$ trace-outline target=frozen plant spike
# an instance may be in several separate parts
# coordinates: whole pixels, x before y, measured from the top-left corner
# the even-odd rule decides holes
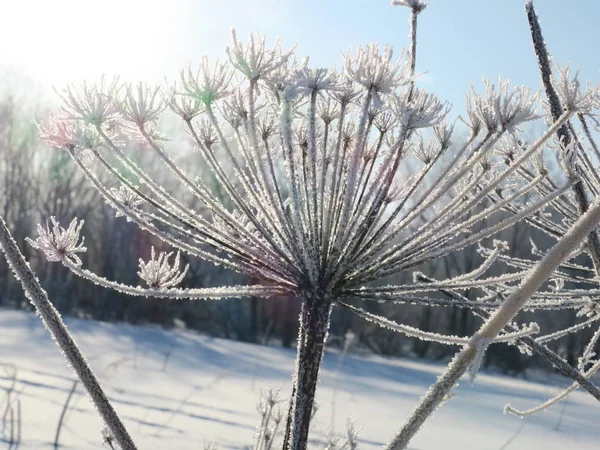
[[[94,127],[88,124],[65,117],[64,114],[51,114],[47,122],[38,126],[40,134],[40,139],[47,144],[54,147],[70,150],[79,149],[97,149],[102,145],[100,137]]]
[[[87,249],[84,245],[84,237],[79,244],[80,231],[85,221],[82,220],[78,222],[77,218],[74,218],[67,229],[63,228],[53,215],[50,219],[52,226],[47,223],[45,228],[39,224],[37,225],[38,237],[34,240],[26,238],[27,242],[33,247],[43,251],[48,261],[66,261],[76,266],[80,266],[83,263],[76,253],[84,253]]]
[[[449,112],[449,105],[444,102],[440,102],[437,96],[428,93],[422,89],[417,88],[404,94],[395,97],[392,106],[397,116],[399,122],[407,129],[414,129],[428,127],[433,127],[441,123]]]
[[[419,133],[418,137],[418,141],[413,150],[413,154],[420,160],[425,164],[429,164],[434,161],[439,150],[438,148],[437,141],[436,143],[432,137],[426,143],[423,138]]]
[[[483,96],[476,95],[472,85],[472,92],[467,97],[467,110],[469,117],[475,116],[479,119],[471,119],[471,122],[481,121],[489,131],[506,130],[510,132],[517,130],[520,124],[533,120],[539,117],[536,113],[536,106],[539,100],[538,93],[532,96],[527,88],[520,86],[509,91],[508,80],[498,79],[497,85],[484,77],[485,92]]]
[[[200,121],[199,133],[198,134],[202,142],[206,147],[210,149],[213,145],[219,141],[219,138],[210,122],[204,119]]]
[[[310,68],[305,66],[301,69],[296,71],[293,83],[296,87],[298,94],[302,95],[304,94],[309,95],[313,93],[318,93],[324,91],[337,90],[336,81],[336,76],[324,68]]]
[[[178,85],[176,83],[170,90],[165,100],[170,110],[180,117],[185,121],[189,121],[203,112],[204,105],[199,98],[179,94],[180,90]],[[184,70],[179,74],[183,80],[185,74]]]
[[[340,112],[338,107],[332,99],[332,97],[328,97],[325,99],[320,99],[317,105],[317,114],[325,124],[329,124],[335,120],[340,116]]]
[[[139,264],[140,270],[137,274],[152,288],[169,288],[178,285],[186,275],[189,265],[187,265],[182,272],[179,268],[180,260],[180,254],[178,251],[172,265],[168,262],[172,253],[161,252],[156,259],[154,246],[152,247],[150,261],[144,262],[140,257]]]
[[[450,147],[452,135],[454,130],[455,122],[450,124],[446,117],[444,119],[433,127],[436,138],[437,137],[438,141],[443,149]]]

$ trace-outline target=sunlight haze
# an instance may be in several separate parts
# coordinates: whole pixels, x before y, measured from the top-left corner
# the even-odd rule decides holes
[[[390,7],[389,0],[332,0],[325,2],[314,0],[224,0],[220,2],[205,0],[106,0],[101,2],[69,0],[0,0],[0,33],[0,63],[46,85],[61,85],[68,81],[97,78],[103,73],[120,75],[122,79],[161,82],[166,78],[172,80],[189,62],[197,63],[205,53],[211,58],[226,58],[225,49],[230,41],[230,30],[235,27],[241,40],[253,30],[265,34],[271,43],[280,36],[284,49],[298,44],[298,57],[310,56],[312,65],[326,67],[343,62],[340,53],[369,42],[389,43],[398,51],[407,44],[408,24],[404,12]],[[461,0],[449,1],[432,0],[420,20],[417,71],[424,74],[419,79],[420,84],[462,109],[464,93],[472,82],[479,86],[483,75],[508,77],[513,85],[523,84],[536,89],[539,81],[522,0],[490,1]],[[544,34],[556,62],[571,64],[582,69],[582,78],[600,82],[600,74],[591,45],[579,45],[596,33],[594,24],[600,16],[600,2],[547,0],[538,2],[538,9],[543,18]],[[586,6],[586,15],[578,14],[578,6]]]

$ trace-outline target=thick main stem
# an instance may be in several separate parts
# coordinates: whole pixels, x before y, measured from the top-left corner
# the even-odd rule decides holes
[[[586,237],[600,222],[600,202],[595,202],[590,208],[571,228],[546,255],[543,259],[534,266],[518,288],[513,292],[496,312],[490,317],[462,350],[456,354],[453,360],[445,371],[431,388],[400,431],[388,445],[385,449],[394,450],[400,450],[405,448],[423,424],[447,397],[461,377],[473,362],[483,342],[493,338],[505,327],[522,308],[528,300],[581,243]]]
[[[21,253],[5,224],[4,220],[0,216],[0,245],[10,266],[13,270],[16,277],[20,282],[26,295],[36,309],[57,344],[61,349],[91,398],[98,411],[122,450],[135,450],[136,447],[123,424],[107,398],[97,379],[69,333],[58,312],[54,307]]]
[[[299,358],[296,365],[295,389],[291,414],[292,421],[291,434],[288,449],[293,450],[305,450],[307,446],[308,436],[313,409],[318,377],[328,330],[332,303],[322,295],[315,293],[308,293],[304,298],[300,320],[300,325],[302,329],[303,342],[298,342],[303,348],[298,352]]]

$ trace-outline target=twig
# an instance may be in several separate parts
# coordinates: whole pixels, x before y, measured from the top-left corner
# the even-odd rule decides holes
[[[350,332],[345,334],[344,344],[338,363],[336,370],[336,374],[334,388],[332,398],[332,406],[330,428],[332,433],[336,432],[335,431],[335,420],[336,406],[337,392],[340,384],[341,376],[341,371],[344,360],[349,348],[353,341],[354,335]]]
[[[10,410],[10,415],[9,413],[10,421],[10,437],[9,442],[11,449],[14,443],[15,445],[15,432],[14,413],[14,409],[11,405]]]
[[[518,437],[524,428],[528,421],[522,419],[520,425],[517,429],[499,449],[500,450],[506,450],[511,443]]]
[[[156,432],[155,436],[159,436],[163,430],[167,427],[176,416],[180,414],[186,404],[193,396],[193,395],[199,391],[207,389],[213,386],[223,379],[229,376],[234,373],[237,369],[230,369],[223,371],[219,374],[211,381],[205,385],[201,386],[195,386],[191,392],[187,396],[182,399],[177,407],[162,425],[160,429]]]
[[[162,371],[165,372],[171,355],[174,350],[176,343],[172,343],[169,349],[165,354],[165,356],[162,367]]]
[[[17,447],[20,445],[21,441],[22,419],[21,408],[21,403],[20,399],[17,399]]]
[[[563,402],[562,406],[558,421],[554,429],[555,431],[559,431],[560,427],[562,423],[563,417],[565,413],[567,406],[568,402],[568,398]]]
[[[60,434],[64,419],[69,406],[70,401],[77,387],[78,381],[79,380],[75,380],[71,389],[67,397],[60,416],[56,431],[54,443],[54,447],[56,450],[59,446],[59,442]]]

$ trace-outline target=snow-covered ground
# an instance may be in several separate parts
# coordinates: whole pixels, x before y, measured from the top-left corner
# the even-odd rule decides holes
[[[222,340],[192,333],[78,320],[66,318],[67,323],[141,450],[160,449],[202,449],[205,442],[215,442],[219,448],[240,448],[252,444],[258,417],[256,406],[261,388],[281,388],[282,398],[289,394],[295,351]],[[499,450],[538,449],[600,449],[600,405],[586,393],[576,392],[567,401],[538,416],[522,420],[502,413],[503,406],[509,402],[516,408],[529,408],[556,394],[568,382],[555,375],[540,383],[482,373],[472,387],[464,380],[457,389],[455,397],[438,411],[412,442],[411,448],[420,450],[485,449]],[[412,361],[347,355],[338,373],[339,352],[327,351],[317,396],[320,406],[311,432],[314,448],[323,440],[331,422],[332,399],[339,373],[335,423],[337,432],[344,432],[346,418],[352,416],[361,428],[359,448],[376,448],[384,444],[401,425],[420,397],[441,371],[443,366]],[[64,403],[73,385],[74,377],[37,316],[28,313],[0,310],[0,414],[4,415],[7,389],[16,373],[12,402],[21,402],[21,449],[51,448]],[[101,443],[101,421],[78,385],[59,436],[62,447],[75,449],[109,448]],[[0,435],[6,439],[10,430],[8,413],[0,425]]]

